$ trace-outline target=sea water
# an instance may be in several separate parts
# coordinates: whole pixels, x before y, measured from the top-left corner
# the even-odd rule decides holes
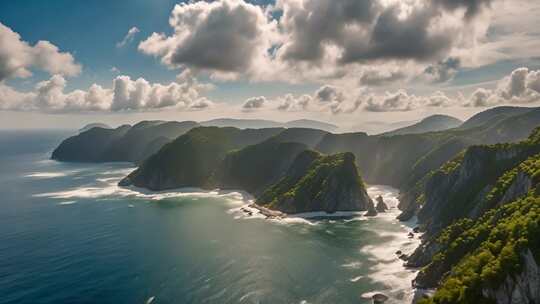
[[[368,192],[373,199],[380,194],[391,207],[389,212],[370,219],[357,214],[324,219],[307,215],[279,220],[268,220],[254,214],[249,216],[241,210],[251,198],[242,192],[201,191],[195,188],[156,193],[138,189],[117,187],[117,182],[135,168],[129,163],[90,164],[57,162],[49,159],[52,149],[72,131],[1,131],[0,136],[0,303],[371,303],[371,295],[380,292],[390,297],[389,303],[406,303],[412,296],[411,281],[416,271],[404,268],[395,251],[400,250],[406,253],[413,250],[419,240],[406,237],[414,224],[396,221],[397,190],[383,186],[370,186]]]

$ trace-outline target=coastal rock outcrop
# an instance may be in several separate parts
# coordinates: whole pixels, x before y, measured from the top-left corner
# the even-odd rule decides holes
[[[286,213],[297,213],[321,211],[329,213],[340,211],[363,211],[373,208],[373,202],[369,197],[355,164],[355,156],[351,153],[346,153],[331,155],[323,155],[314,151],[307,150],[301,153],[295,160],[283,178],[264,192],[256,201],[257,204]]]
[[[388,209],[388,207],[384,201],[384,199],[379,195],[376,199],[377,203],[376,208],[377,212],[382,213],[382,212],[386,212]]]

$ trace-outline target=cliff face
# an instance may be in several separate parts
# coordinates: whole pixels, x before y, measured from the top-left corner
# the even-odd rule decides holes
[[[319,211],[330,213],[338,211],[362,211],[373,207],[373,203],[367,194],[366,190],[357,170],[353,153],[347,153],[325,156],[313,151],[305,151],[298,156],[284,177],[277,183],[264,192],[257,200],[257,204],[287,213],[297,213]]]
[[[428,303],[540,303],[539,284],[540,238],[540,205],[539,188],[529,190],[527,196],[489,211],[477,220],[463,219],[446,228],[438,237],[431,248],[436,250],[428,265],[421,270],[414,282],[417,287],[438,287],[432,299],[423,301]],[[429,246],[423,250],[428,253]]]
[[[530,157],[511,170],[508,171],[498,179],[494,186],[491,186],[489,192],[483,191],[476,197],[477,204],[467,216],[474,219],[480,219],[483,214],[488,210],[496,210],[503,207],[504,205],[526,196],[538,186],[538,176],[536,172],[540,169],[540,153]],[[423,267],[429,264],[430,266],[421,271],[415,281],[415,284],[424,288],[431,288],[436,287],[442,277],[456,261],[446,261],[445,263],[431,262],[437,254],[450,250],[448,240],[455,238],[461,237],[466,230],[461,227],[462,222],[458,221],[457,223],[439,233],[432,235],[427,235],[426,239],[408,259],[407,265],[411,267]],[[475,221],[467,220],[472,223]]]
[[[540,152],[540,140],[536,137],[540,131],[536,130],[527,140],[514,144],[501,144],[486,146],[472,146],[452,160],[443,165],[440,169],[429,174],[414,187],[401,195],[403,202],[400,207],[408,212],[402,217],[407,217],[411,215],[417,210],[418,220],[428,234],[433,235],[457,219],[468,217],[475,218],[481,215],[487,210],[513,200],[527,193],[531,186],[530,180],[523,174],[517,175],[519,169],[515,167],[528,158]],[[509,171],[515,172],[510,183],[509,177],[504,178],[504,183],[498,180]],[[496,183],[503,183],[499,187]]]
[[[522,269],[518,274],[512,275],[507,275],[504,279],[502,284],[495,288],[483,288],[482,293],[485,298],[493,299],[499,304],[519,304],[540,303],[540,268],[538,263],[530,249],[526,249],[520,256],[523,264]]]
[[[516,144],[473,147],[432,175],[424,190],[425,201],[418,214],[428,231],[422,244],[408,259],[407,266],[423,267],[414,281],[414,285],[421,288],[439,288],[433,298],[424,302],[431,303],[469,303],[487,301],[499,303],[540,303],[538,262],[540,257],[540,196],[540,140],[540,129],[536,129],[527,140]]]

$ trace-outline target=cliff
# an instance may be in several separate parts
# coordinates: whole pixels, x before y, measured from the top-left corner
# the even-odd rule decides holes
[[[491,210],[475,221],[468,219],[461,220],[448,227],[437,239],[440,249],[433,257],[431,261],[419,274],[414,284],[419,287],[438,287],[433,297],[422,302],[427,303],[540,303],[539,282],[540,272],[538,267],[540,255],[540,200],[537,189],[531,189],[526,197]]]
[[[413,284],[420,288],[437,288],[435,295],[424,303],[540,303],[538,259],[540,255],[540,196],[540,129],[536,129],[527,140],[514,144],[472,147],[434,173],[425,184],[424,192],[419,191],[423,205],[418,213],[420,221],[427,230],[423,243],[408,259],[407,266],[423,267]]]
[[[483,146],[472,146],[429,176],[426,180],[420,193],[422,205],[417,214],[419,222],[431,236],[454,221],[461,218],[468,217],[475,218],[494,206],[502,199],[500,186],[496,185],[499,179],[506,173],[528,158],[540,152],[540,129],[536,129],[527,140],[514,144],[502,144]],[[523,195],[523,190],[511,188],[511,192]],[[510,199],[517,197],[509,194]]]
[[[298,213],[320,211],[331,213],[338,211],[362,211],[373,207],[373,203],[367,194],[365,187],[356,167],[353,153],[345,153],[333,155],[322,155],[316,152],[308,150],[300,154],[295,160],[283,178],[257,198],[256,203],[269,208],[287,213]]]

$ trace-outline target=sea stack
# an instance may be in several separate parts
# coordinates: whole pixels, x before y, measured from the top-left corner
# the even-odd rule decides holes
[[[381,213],[382,212],[386,212],[388,209],[388,207],[384,201],[381,195],[379,195],[376,199],[377,203],[376,208],[377,212]]]

